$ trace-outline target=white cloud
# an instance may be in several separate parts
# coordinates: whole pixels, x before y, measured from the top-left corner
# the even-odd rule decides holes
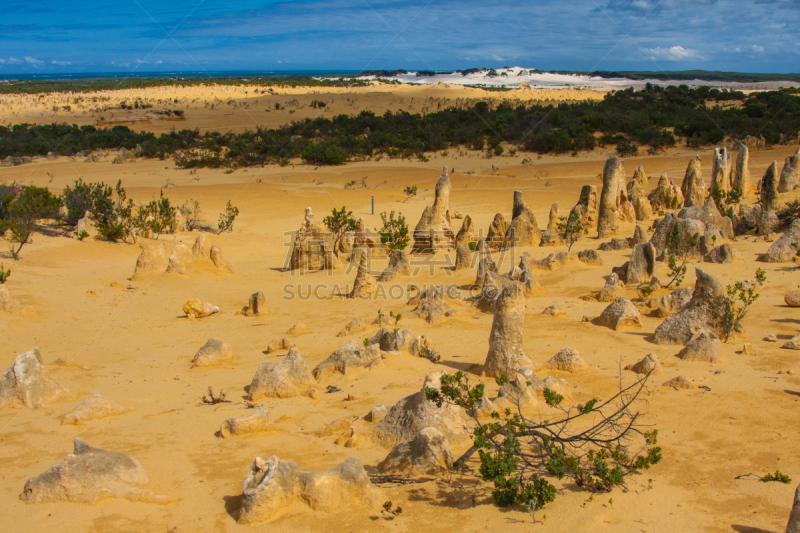
[[[659,47],[655,48],[644,48],[643,50],[649,55],[650,59],[656,59],[669,61],[692,60],[705,59],[699,51],[692,49],[688,49],[681,46],[674,46],[669,48],[663,48]]]
[[[36,59],[30,56],[25,56],[27,57],[24,57],[25,62],[35,67],[39,67],[43,65],[44,61]]]
[[[496,54],[493,54],[489,56],[494,60],[497,61],[503,61],[504,59],[500,56]]]
[[[64,61],[56,60],[52,60],[51,64],[56,65],[63,66],[72,65],[72,62],[70,61]]]
[[[765,51],[765,49],[763,46],[757,45],[752,45],[751,48],[752,51],[757,53],[761,53]]]

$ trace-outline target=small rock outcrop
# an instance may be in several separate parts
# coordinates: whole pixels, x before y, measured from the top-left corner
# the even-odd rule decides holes
[[[284,337],[284,338],[273,340],[269,343],[264,353],[268,355],[279,350],[288,350],[295,344],[288,338]]]
[[[613,302],[617,297],[624,296],[625,292],[626,292],[625,285],[616,273],[612,273],[606,280],[604,287],[599,291],[580,297],[585,300],[596,300],[600,302]]]
[[[667,381],[662,385],[666,387],[671,387],[677,389],[694,389],[698,387],[698,384],[691,378],[681,375]]]
[[[463,220],[462,225],[459,231],[456,235],[454,244],[456,248],[459,248],[462,244],[468,246],[474,239],[473,221],[469,215],[466,215]]]
[[[715,247],[704,256],[704,262],[723,264],[730,263],[734,261],[743,261],[744,259],[740,252],[732,247],[727,243],[722,244],[722,245]]]
[[[721,338],[726,335],[726,310],[725,291],[720,281],[696,267],[696,282],[692,298],[682,310],[675,314],[666,318],[655,331],[654,340],[655,344],[686,344],[698,330],[705,329]]]
[[[761,180],[760,195],[760,204],[770,210],[775,210],[778,206],[778,179],[777,162],[773,161],[766,170]]]
[[[657,355],[653,353],[648,353],[642,360],[632,365],[625,366],[625,370],[629,370],[639,374],[647,374],[651,373],[655,375],[663,373],[660,361],[658,359]]]
[[[117,416],[129,412],[130,409],[125,408],[98,392],[92,393],[71,411],[62,417],[61,425],[79,425],[87,421],[100,419],[112,416]]]
[[[648,178],[644,170],[642,165],[638,165],[635,170],[632,179],[627,184],[627,193],[629,200],[635,204],[639,198],[646,198],[649,191]]]
[[[266,460],[257,457],[251,466],[243,487],[242,500],[238,523],[249,524],[263,521],[277,517],[295,502],[303,502],[315,511],[330,512],[338,511],[350,506],[357,505],[374,510],[382,503],[379,490],[372,484],[360,460],[352,456],[332,469],[319,471],[302,471],[295,462],[281,460],[275,455]]]
[[[599,204],[598,221],[598,238],[602,239],[611,236],[617,235],[619,231],[620,207],[620,193],[624,182],[625,174],[623,162],[614,155],[606,161],[603,173],[603,187],[601,193]]]
[[[203,302],[198,299],[192,299],[184,304],[182,308],[183,311],[189,319],[203,318],[219,312],[219,307],[211,305],[213,304]]]
[[[216,366],[233,360],[233,352],[230,346],[219,338],[211,338],[199,349],[192,360],[192,367]]]
[[[264,432],[270,430],[273,425],[269,410],[265,407],[260,407],[252,415],[241,418],[230,418],[225,420],[221,425],[219,433],[222,438],[227,438],[233,436],[240,436],[248,434]]]
[[[577,215],[584,226],[593,227],[597,222],[598,212],[597,195],[596,186],[590,185],[584,185],[581,190],[578,203],[571,209],[569,216]]]
[[[607,327],[616,331],[642,328],[640,312],[630,299],[624,296],[619,296],[603,311],[601,315],[593,320],[593,323],[597,325]]]
[[[314,377],[320,381],[337,372],[344,375],[355,368],[368,367],[378,362],[381,358],[381,351],[378,345],[372,344],[366,348],[362,345],[357,345],[354,341],[350,341],[347,345],[336,350],[327,358],[316,366],[312,372]]]
[[[687,342],[684,348],[679,352],[678,357],[684,360],[691,361],[699,361],[712,363],[718,361],[720,349],[722,344],[719,339],[714,333],[703,330],[697,330]]]
[[[678,208],[684,204],[684,197],[681,191],[666,175],[662,175],[659,179],[657,186],[648,196],[653,211],[656,212]]]
[[[651,243],[644,244],[635,244],[630,260],[621,266],[613,269],[613,272],[619,276],[620,280],[627,284],[639,284],[649,282],[653,275],[655,270],[656,260],[656,251],[654,247]]]
[[[800,184],[800,147],[794,155],[786,158],[781,172],[777,189],[779,193],[789,192],[797,188]]]
[[[705,203],[706,189],[705,183],[702,176],[700,161],[696,159],[692,159],[688,165],[684,179],[681,186],[681,191],[684,198],[684,207],[701,206]]]
[[[366,321],[362,320],[360,317],[356,317],[347,324],[337,335],[337,337],[343,337],[359,333],[366,330],[369,326]]]
[[[691,301],[694,290],[692,287],[684,287],[674,290],[672,293],[662,296],[659,302],[657,312],[658,316],[663,318],[674,315],[680,311]]]
[[[142,250],[137,259],[135,270],[131,279],[135,281],[147,278],[156,274],[163,272],[166,268],[168,263],[164,253],[162,244],[148,243],[140,245]]]
[[[497,300],[495,306],[492,328],[489,339],[489,349],[483,370],[484,375],[495,377],[503,375],[515,375],[520,366],[529,364],[529,360],[522,351],[522,343],[525,309],[525,297],[522,289],[517,283],[504,288]]]
[[[270,314],[266,306],[266,299],[262,291],[251,294],[248,301],[248,305],[242,309],[242,314],[246,316],[252,316],[256,317]]]
[[[730,156],[727,151],[727,148],[714,148],[714,157],[712,165],[711,189],[718,188],[725,192],[731,190],[731,165]]]
[[[141,488],[150,483],[150,478],[139,462],[132,458],[121,453],[94,448],[77,437],[74,441],[74,451],[47,471],[28,480],[19,499],[29,504],[59,502],[84,503],[94,505],[100,500],[111,497],[119,497],[133,501],[160,504],[166,504],[174,501],[171,497],[158,495]]]
[[[377,288],[377,282],[370,272],[369,263],[366,252],[362,251],[360,255],[359,264],[357,270],[356,276],[353,283],[353,288],[347,297],[352,298],[369,298],[374,294]]]
[[[796,219],[785,233],[769,247],[766,253],[759,256],[758,261],[771,263],[786,262],[791,262],[796,255],[797,251],[796,245],[800,244],[800,219]]]
[[[434,476],[449,472],[453,469],[453,455],[451,447],[444,434],[439,430],[433,427],[425,427],[418,432],[414,440],[397,445],[377,467],[379,474],[405,474],[417,476]]]
[[[414,245],[411,253],[432,253],[438,250],[454,248],[455,238],[451,225],[449,205],[451,186],[447,167],[444,167],[441,175],[436,184],[434,204],[426,207],[413,233]]]
[[[456,250],[455,266],[455,270],[469,269],[471,265],[473,255],[467,244],[459,244]]]
[[[504,240],[508,247],[518,246],[539,246],[542,235],[534,215],[523,199],[522,195],[522,191],[514,191],[512,219],[506,231]]]
[[[572,348],[565,348],[556,353],[547,363],[547,366],[552,369],[573,373],[588,372],[591,368],[580,355],[578,351]]]
[[[334,268],[334,241],[331,232],[325,227],[323,223],[314,216],[311,207],[306,207],[302,224],[293,237],[292,247],[287,266],[289,270],[303,269],[308,270],[322,270]]]
[[[752,181],[749,166],[749,149],[745,144],[739,144],[733,181],[732,185],[732,189],[740,193],[743,199],[754,196],[756,189],[755,185]]]
[[[392,280],[398,277],[410,276],[412,272],[408,256],[404,250],[391,250],[389,253],[389,261],[387,266],[378,279],[378,280],[383,282]]]
[[[255,401],[263,397],[280,398],[287,398],[297,396],[312,386],[316,385],[316,381],[309,371],[307,366],[296,347],[292,346],[287,356],[277,363],[266,361],[261,364],[253,378],[248,393],[248,401]]]
[[[16,356],[14,364],[5,371],[0,382],[0,408],[19,402],[28,408],[38,408],[45,407],[49,404],[69,397],[69,392],[67,388],[51,379],[42,361],[39,349],[35,347],[32,350],[20,353]]]

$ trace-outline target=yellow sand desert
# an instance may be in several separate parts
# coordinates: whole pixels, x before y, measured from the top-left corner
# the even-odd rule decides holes
[[[777,237],[740,236],[729,243],[745,260],[722,265],[691,260],[683,286],[694,286],[696,265],[726,285],[751,278],[760,266],[767,280],[744,322],[745,336],[723,344],[719,363],[691,362],[676,357],[682,346],[654,344],[650,338],[663,319],[641,307],[642,330],[614,331],[582,319],[598,317],[608,304],[579,298],[602,287],[611,269],[626,262],[632,250],[602,251],[603,267],[575,261],[555,271],[533,270],[541,289],[526,298],[522,349],[532,362],[542,364],[563,348],[575,348],[592,369],[588,372],[537,371],[537,376],[567,380],[574,404],[608,398],[638,375],[623,369],[653,352],[661,362],[664,373],[652,376],[637,405],[643,423],[658,429],[664,459],[650,470],[627,477],[626,487],[594,494],[569,482],[556,482],[558,498],[533,516],[521,507],[498,508],[492,501],[492,486],[480,480],[477,457],[467,462],[470,469],[407,484],[378,483],[379,498],[403,509],[398,517],[359,504],[321,512],[298,500],[265,523],[237,524],[243,484],[255,457],[293,460],[304,471],[329,469],[354,456],[371,476],[391,449],[367,440],[349,448],[337,443],[344,429],[320,437],[317,430],[344,418],[357,428],[373,424],[363,419],[375,405],[391,406],[421,388],[427,373],[463,370],[493,398],[499,388],[493,379],[479,375],[487,354],[493,317],[464,302],[449,302],[464,311],[435,324],[404,318],[400,324],[431,340],[442,359],[437,363],[404,352],[386,357],[382,365],[332,374],[318,383],[318,397],[261,398],[253,403],[268,408],[272,422],[269,431],[225,438],[218,435],[223,420],[253,415],[245,400],[252,378],[263,361],[280,362],[288,349],[263,354],[270,342],[289,337],[311,369],[351,340],[358,344],[376,333],[378,312],[408,314],[412,309],[403,298],[348,299],[335,295],[356,278],[355,262],[330,272],[293,273],[284,269],[294,233],[301,227],[308,206],[319,220],[343,204],[377,230],[381,212],[402,212],[412,229],[434,197],[434,188],[445,165],[451,173],[450,212],[460,211],[485,231],[499,211],[510,221],[514,191],[520,191],[544,230],[554,201],[564,215],[576,204],[582,185],[602,186],[603,165],[613,150],[600,149],[574,157],[524,153],[488,159],[476,151],[430,154],[427,162],[386,158],[318,168],[298,161],[284,167],[182,170],[171,161],[144,160],[112,166],[113,153],[102,154],[98,163],[63,156],[0,169],[0,183],[38,184],[58,193],[77,179],[123,184],[132,199],[147,202],[162,192],[176,206],[191,198],[200,202],[203,219],[213,225],[229,199],[241,211],[230,234],[205,233],[209,247],[218,245],[232,272],[220,271],[207,261],[190,264],[184,274],[159,272],[145,279],[131,280],[143,244],[162,246],[167,257],[177,243],[191,247],[200,233],[184,231],[132,244],[82,239],[53,224],[35,235],[16,262],[6,252],[13,243],[2,237],[3,263],[12,272],[5,286],[26,312],[0,312],[0,369],[11,367],[17,354],[38,347],[51,379],[70,391],[61,400],[33,410],[19,404],[0,410],[0,511],[6,531],[431,531],[606,531],[621,532],[722,531],[757,532],[784,531],[796,484],[766,483],[744,475],[779,471],[800,478],[797,436],[800,419],[800,369],[797,352],[780,346],[798,333],[798,310],[785,305],[783,296],[798,289],[796,264],[756,262]],[[275,127],[313,112],[326,115],[389,110],[435,111],[431,99],[506,97],[460,87],[383,87],[364,89],[275,90],[276,94],[243,94],[232,88],[152,89],[111,93],[111,98],[179,98],[187,120],[132,123],[136,130],[168,131],[171,127],[240,131],[260,124]],[[72,452],[75,439],[135,458],[150,477],[146,490],[171,498],[171,504],[106,497],[95,505],[67,502],[28,504],[19,498],[28,479],[41,474]],[[77,107],[51,112],[76,96],[47,95],[37,107],[35,96],[3,97],[0,119],[5,123],[66,121],[81,124],[129,118],[145,113],[100,113]],[[699,155],[708,184],[713,151],[676,148],[660,155],[625,158],[626,182],[642,164],[653,186],[665,172],[679,185],[689,161]],[[380,285],[472,285],[477,268],[452,271],[443,257],[456,258],[452,249],[439,255],[442,264]],[[96,391],[128,410],[116,416],[62,425],[62,417]],[[211,337],[230,344],[234,359],[218,366],[192,367],[194,354]],[[794,154],[797,146],[776,146],[749,153],[753,180],[759,179],[771,162]],[[526,251],[536,260],[567,247],[520,247],[496,256],[500,273],[508,272]],[[195,298],[219,307],[219,313],[200,319],[186,319],[182,305]],[[292,99],[333,102],[324,112],[306,107],[295,114],[273,108]],[[240,312],[254,292],[263,291],[268,313],[247,317]],[[525,100],[577,100],[597,95],[574,92],[523,96]],[[369,324],[368,330],[341,337],[336,335],[356,316]],[[596,227],[574,245],[573,252],[599,247]],[[661,386],[681,374],[705,387],[689,389]],[[209,387],[225,393],[229,403],[203,404]],[[632,237],[636,224],[621,223],[619,237]],[[563,306],[567,316],[541,314],[550,305]],[[655,276],[668,280],[667,264],[658,261]],[[797,191],[779,195],[781,203],[797,199]],[[418,185],[418,194],[408,200],[404,188]],[[456,458],[467,449],[468,443],[453,444]],[[635,286],[627,286],[627,297],[639,298]],[[540,402],[543,418],[555,416]],[[640,223],[652,236],[652,220]],[[673,288],[654,291],[657,298]],[[762,340],[773,333],[779,342]]]

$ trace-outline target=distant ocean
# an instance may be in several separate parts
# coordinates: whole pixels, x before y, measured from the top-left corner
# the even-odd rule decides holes
[[[157,78],[251,78],[259,78],[297,76],[343,76],[350,77],[359,75],[361,71],[299,70],[286,71],[274,70],[265,71],[176,71],[154,72],[103,72],[30,74],[0,74],[0,80],[67,80],[90,79]]]

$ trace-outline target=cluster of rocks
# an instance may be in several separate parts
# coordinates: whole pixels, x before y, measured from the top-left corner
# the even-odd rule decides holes
[[[209,248],[205,234],[200,234],[196,239],[191,249],[184,244],[178,244],[174,246],[169,256],[165,255],[164,247],[159,243],[146,243],[141,246],[142,250],[137,259],[135,270],[131,280],[138,280],[147,279],[163,273],[187,274],[188,267],[198,267],[211,266],[216,273],[228,273],[232,271],[228,262],[224,260],[221,250],[217,245]]]
[[[413,235],[414,243],[411,253],[433,253],[439,250],[454,248],[455,238],[451,225],[451,221],[449,201],[451,186],[447,167],[444,168],[435,188],[435,197],[433,205],[426,206],[421,217],[414,230]]]

